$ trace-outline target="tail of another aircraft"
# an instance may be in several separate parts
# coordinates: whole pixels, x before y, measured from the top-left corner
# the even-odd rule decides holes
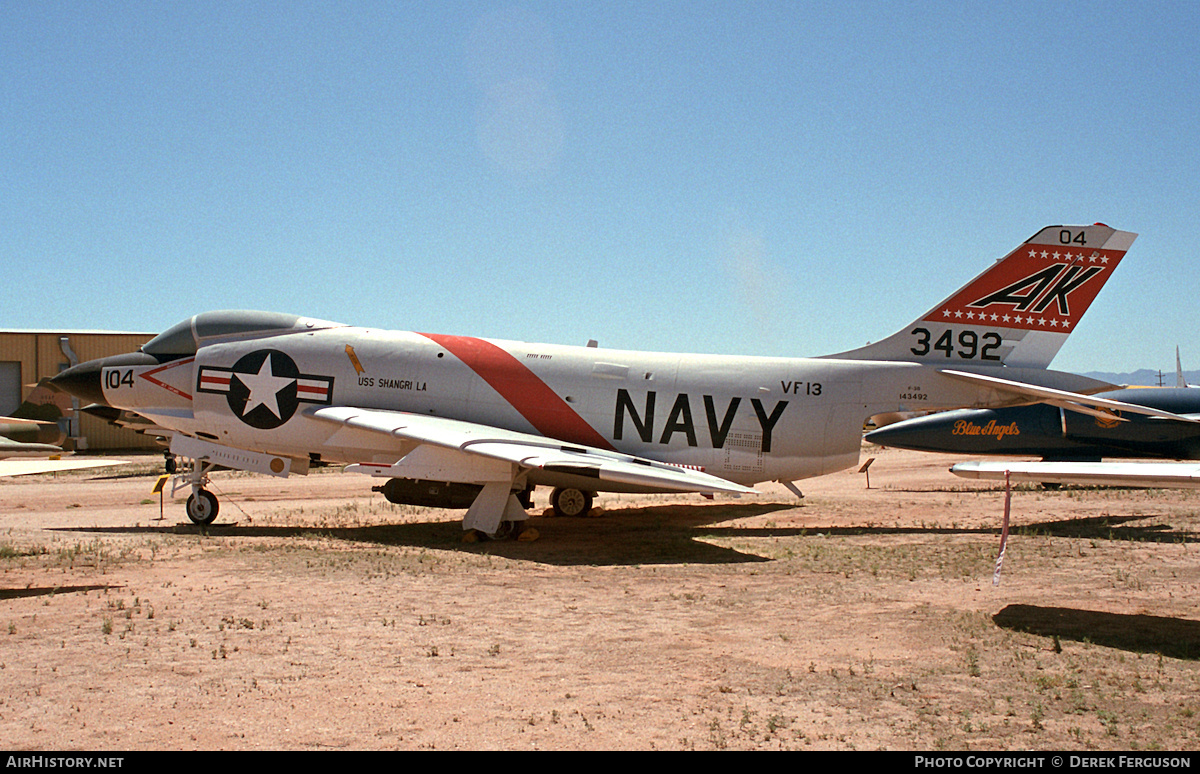
[[[58,403],[66,400],[68,412],[70,408],[70,397],[53,389],[44,378],[31,392],[28,398],[9,416],[0,418],[0,458],[15,456],[41,456],[62,451],[61,446],[67,435],[56,423],[64,414],[64,410]]]
[[[39,422],[53,423],[70,414],[71,410],[71,396],[52,387],[48,378],[44,378],[35,385],[27,398],[10,414],[11,418],[31,420]]]
[[[1116,230],[1100,223],[1090,226],[1049,226],[1041,231],[904,329],[881,341],[828,358],[918,362],[935,365],[1046,368],[1138,235]]]

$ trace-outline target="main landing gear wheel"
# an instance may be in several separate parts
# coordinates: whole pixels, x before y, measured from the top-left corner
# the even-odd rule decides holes
[[[555,488],[551,496],[551,504],[556,516],[563,517],[573,517],[586,516],[592,507],[593,499],[591,493],[575,488]]]
[[[195,524],[203,526],[209,525],[215,520],[219,510],[219,504],[215,495],[205,489],[199,489],[190,496],[186,503],[186,512],[188,516]]]

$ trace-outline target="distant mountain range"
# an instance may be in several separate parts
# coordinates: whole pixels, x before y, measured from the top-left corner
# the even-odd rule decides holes
[[[1160,371],[1148,369],[1140,369],[1130,373],[1094,372],[1085,372],[1081,375],[1121,385],[1155,386],[1176,387],[1177,376],[1175,371]],[[1184,370],[1184,376],[1187,383],[1193,385],[1200,384],[1200,371],[1190,371]]]

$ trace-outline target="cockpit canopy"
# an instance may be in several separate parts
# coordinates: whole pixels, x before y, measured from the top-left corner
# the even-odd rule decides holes
[[[236,338],[250,334],[265,335],[304,331],[333,326],[337,324],[282,313],[240,310],[224,310],[201,313],[179,323],[161,333],[143,346],[140,351],[155,357],[161,361],[194,355],[203,340]]]

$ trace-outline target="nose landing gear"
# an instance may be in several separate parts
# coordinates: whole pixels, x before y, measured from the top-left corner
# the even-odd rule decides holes
[[[180,489],[191,486],[192,492],[186,501],[185,512],[191,521],[200,526],[206,526],[214,523],[219,511],[219,502],[217,496],[204,487],[209,483],[209,474],[216,465],[206,460],[194,460],[174,454],[168,454],[166,464],[166,471],[172,475],[171,493],[173,497]]]

